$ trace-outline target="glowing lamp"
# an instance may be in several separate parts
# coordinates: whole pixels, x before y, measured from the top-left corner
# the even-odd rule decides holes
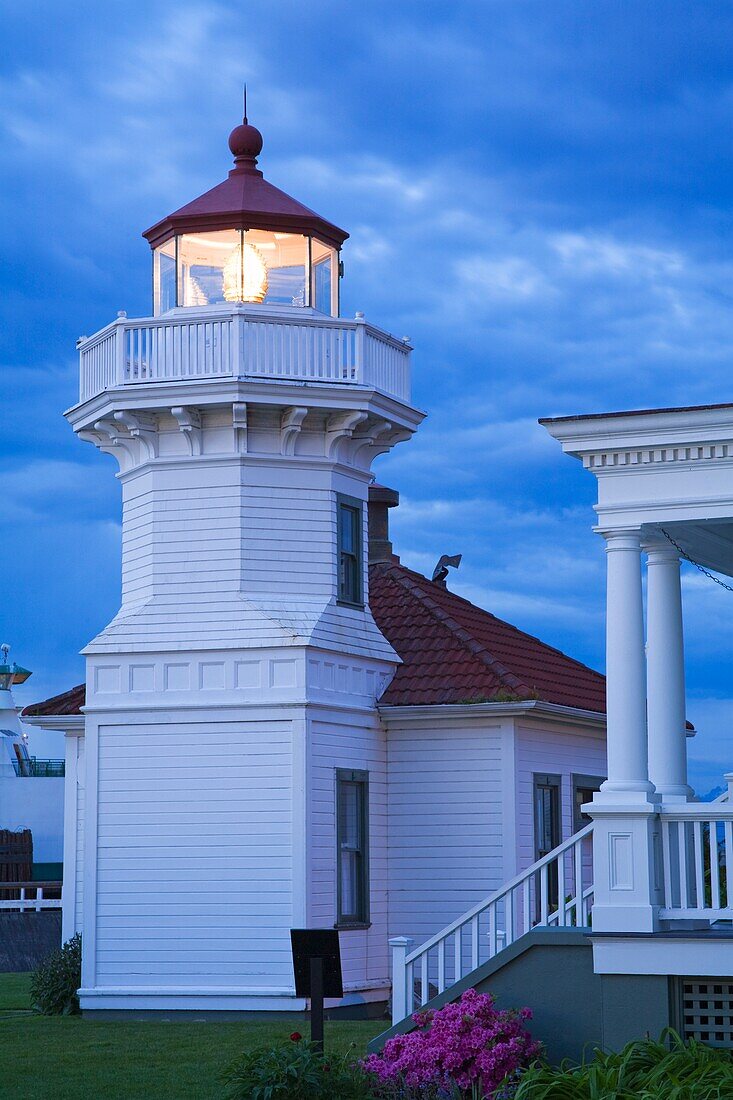
[[[258,248],[247,242],[233,250],[223,269],[223,295],[226,302],[237,302],[260,303],[264,301],[268,288],[267,266]]]

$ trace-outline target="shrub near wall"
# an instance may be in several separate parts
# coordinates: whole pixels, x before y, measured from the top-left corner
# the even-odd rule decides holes
[[[640,1100],[726,1100],[733,1097],[733,1060],[729,1051],[707,1047],[694,1040],[684,1041],[675,1032],[665,1032],[660,1041],[642,1040],[630,1043],[620,1052],[609,1054],[596,1051],[594,1061],[575,1066],[564,1064],[560,1069],[542,1065],[534,1066],[521,1077],[514,1100]]]
[[[45,1015],[67,1015],[79,1013],[79,1003],[77,992],[81,984],[81,935],[78,933],[58,950],[53,952],[42,962],[33,975],[31,983],[31,999],[34,1010]]]

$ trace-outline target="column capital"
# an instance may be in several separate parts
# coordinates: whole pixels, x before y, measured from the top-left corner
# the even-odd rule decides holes
[[[647,565],[653,565],[665,563],[674,564],[678,564],[681,559],[681,554],[672,544],[662,537],[656,536],[650,536],[644,538],[642,542],[642,548],[647,557]]]
[[[597,529],[606,542],[606,551],[630,551],[641,552],[641,533],[639,529]]]

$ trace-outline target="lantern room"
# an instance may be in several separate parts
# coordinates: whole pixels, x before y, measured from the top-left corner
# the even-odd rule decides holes
[[[156,224],[144,234],[153,251],[153,311],[156,316],[173,310],[241,303],[272,308],[308,308],[329,316],[339,315],[340,248],[349,235],[265,180],[256,163],[264,142],[259,131],[245,119],[232,132],[228,141],[235,163],[226,180]]]

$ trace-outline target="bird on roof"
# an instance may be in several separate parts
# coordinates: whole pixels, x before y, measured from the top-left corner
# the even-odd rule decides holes
[[[431,580],[445,588],[449,568],[458,568],[462,559],[461,553],[453,556],[445,555],[441,556],[435,568]]]

